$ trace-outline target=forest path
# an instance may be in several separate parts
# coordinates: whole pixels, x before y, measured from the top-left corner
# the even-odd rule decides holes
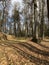
[[[44,41],[41,41],[43,42],[38,44],[30,41],[23,42],[17,41],[0,41],[0,65],[49,65],[49,46],[46,46],[45,43],[43,44]],[[49,43],[48,41],[47,44]]]

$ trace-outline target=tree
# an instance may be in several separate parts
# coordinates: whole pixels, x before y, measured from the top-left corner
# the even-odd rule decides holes
[[[38,0],[34,0],[33,2],[34,6],[34,23],[33,27],[34,25],[33,34],[33,41],[36,42],[38,41],[38,37],[39,33],[38,29],[39,27],[39,18],[38,14],[39,16],[39,12],[37,8],[39,7],[38,2],[37,4]]]
[[[8,16],[8,12],[10,3],[10,0],[1,0],[2,2],[2,8],[3,6],[2,12],[2,16],[1,27],[1,31],[6,32],[6,21]]]
[[[2,12],[0,10],[0,33],[2,29],[2,23],[1,19],[2,15]]]
[[[18,26],[18,30],[20,28],[19,25],[20,16],[19,15],[19,11],[15,8],[17,7],[16,4],[13,11],[14,11],[12,18],[13,16],[14,22],[14,34],[16,37],[16,22]]]
[[[25,31],[26,29],[26,36],[27,36],[30,35],[28,36],[32,35],[33,37],[33,22],[34,14],[33,16],[34,9],[33,4],[33,0],[29,1],[31,0],[23,0],[24,4],[24,22],[28,24],[25,24],[26,28]],[[31,35],[30,33],[31,31]]]
[[[47,5],[48,15],[48,19],[49,17],[49,0],[47,0]]]
[[[47,0],[47,4],[48,16],[48,29],[49,27],[49,0]]]
[[[42,5],[42,9],[41,14],[42,12],[41,21],[41,30],[40,28],[41,32],[40,30],[41,34],[41,39],[44,39],[44,27],[45,23],[44,18],[44,11],[45,1],[43,0],[41,1]]]

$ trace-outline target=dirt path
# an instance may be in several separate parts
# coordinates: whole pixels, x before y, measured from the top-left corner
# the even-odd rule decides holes
[[[42,45],[43,41],[41,44],[34,43],[29,41],[25,42],[21,42],[11,41],[0,41],[0,65],[49,65],[49,46],[47,46],[43,44]]]

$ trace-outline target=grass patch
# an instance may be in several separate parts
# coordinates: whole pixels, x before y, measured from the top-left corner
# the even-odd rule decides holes
[[[28,38],[24,37],[18,37],[15,39],[20,40],[26,40]]]

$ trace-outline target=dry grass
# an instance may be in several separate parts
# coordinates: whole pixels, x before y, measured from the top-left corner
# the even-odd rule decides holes
[[[29,41],[29,38],[26,39],[25,38],[21,38],[21,39],[20,38],[19,39],[18,38],[14,40],[12,39],[12,40],[4,40],[4,41],[0,41],[0,65],[49,65],[49,42],[42,41],[41,43],[38,44],[33,42]],[[9,36],[12,37],[12,36]],[[48,41],[46,40],[46,41]],[[48,43],[46,44],[46,43]],[[13,38],[14,38],[14,37]],[[48,45],[47,44],[48,44]]]
[[[17,53],[14,49],[7,46],[6,49],[4,46],[0,46],[0,50],[1,48],[0,53],[0,65],[32,65],[34,63],[32,63],[28,60],[27,60]]]

